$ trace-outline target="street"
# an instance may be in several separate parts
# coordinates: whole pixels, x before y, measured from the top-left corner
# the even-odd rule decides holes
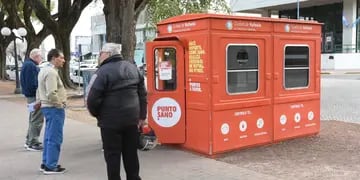
[[[321,88],[321,120],[339,120],[347,122],[353,122],[360,123],[360,113],[359,109],[360,105],[360,74],[341,74],[339,75],[322,75]]]

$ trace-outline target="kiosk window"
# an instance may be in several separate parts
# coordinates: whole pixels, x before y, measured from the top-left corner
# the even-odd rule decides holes
[[[258,47],[254,45],[229,45],[227,48],[227,92],[231,94],[251,92],[257,91],[258,87]]]
[[[309,82],[309,48],[306,46],[286,46],[285,49],[285,57],[284,62],[285,60],[284,71],[284,80],[285,78],[284,84],[285,88],[296,88],[307,87]]]
[[[176,89],[176,49],[172,48],[156,48],[154,52],[154,64],[155,66],[154,71],[155,78],[154,76],[156,90],[163,91],[172,91]]]

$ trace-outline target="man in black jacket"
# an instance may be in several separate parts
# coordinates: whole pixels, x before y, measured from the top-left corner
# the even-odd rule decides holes
[[[146,119],[147,109],[146,91],[143,77],[135,65],[129,61],[122,58],[121,54],[121,44],[107,43],[103,47],[99,57],[99,68],[92,77],[89,84],[89,91],[87,99],[87,106],[90,113],[97,118],[99,128],[100,127],[105,159],[107,166],[108,180],[120,180],[120,161],[122,156],[127,180],[140,180],[139,171],[139,163],[137,151],[137,147],[139,138],[138,129],[138,125]]]

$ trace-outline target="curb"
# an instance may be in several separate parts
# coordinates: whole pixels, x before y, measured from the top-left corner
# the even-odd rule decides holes
[[[334,72],[323,71],[325,72],[321,72],[320,74],[329,75],[333,74],[342,75],[347,75],[345,74],[349,75],[356,74],[360,74],[360,71],[349,71],[345,72],[347,71],[343,72],[332,71]]]
[[[332,73],[328,72],[322,72],[319,74],[324,74],[329,75]]]
[[[343,74],[360,74],[360,72],[358,71],[354,72],[346,72]]]

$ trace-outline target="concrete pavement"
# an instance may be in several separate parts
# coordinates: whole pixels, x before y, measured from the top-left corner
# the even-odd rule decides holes
[[[1,124],[0,129],[1,134],[0,139],[0,180],[86,180],[103,180],[107,179],[105,165],[101,148],[100,134],[98,128],[94,125],[76,121],[70,119],[66,119],[64,130],[64,142],[60,160],[61,164],[68,169],[67,173],[60,175],[44,175],[38,171],[41,160],[41,152],[29,152],[24,150],[23,146],[25,134],[27,127],[27,112],[25,106],[18,103],[14,103],[9,97],[6,99],[0,99],[0,112],[1,116],[0,121]],[[145,152],[140,152],[141,176],[144,180],[233,180],[245,179],[252,180],[262,179],[266,180],[279,179],[269,174],[263,174],[234,165],[228,164],[204,157],[168,147],[160,146],[154,150]],[[125,174],[122,170],[122,178]]]

